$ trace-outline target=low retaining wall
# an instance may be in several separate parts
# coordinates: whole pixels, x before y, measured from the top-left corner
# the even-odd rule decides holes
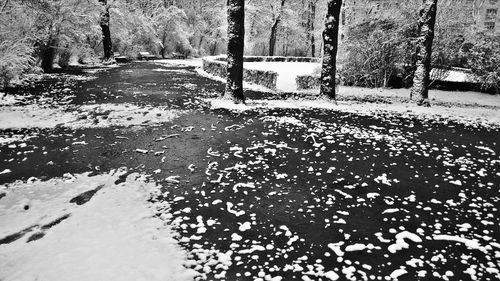
[[[278,75],[275,71],[270,71],[250,69],[244,69],[244,81],[254,84],[259,85],[275,90]],[[203,70],[209,74],[223,78],[226,78],[227,72],[226,56],[216,56],[214,57],[207,57],[203,58]],[[244,56],[244,62],[306,62],[317,63],[321,62],[321,58],[302,57],[258,56]],[[319,78],[315,78],[314,76],[300,76],[296,78],[298,90],[319,88]]]
[[[305,75],[301,76],[297,76],[296,78],[297,90],[319,89],[321,85],[321,77],[318,75]],[[344,85],[341,77],[337,72],[335,83],[337,88],[340,85]]]
[[[322,61],[320,58],[306,57],[295,57],[273,56],[245,56],[244,59],[245,62],[302,62],[319,63]]]
[[[297,76],[295,80],[296,80],[297,90],[301,90],[318,89],[320,88],[320,78],[319,76],[309,75],[304,75],[302,76]]]
[[[246,82],[266,87],[275,90],[276,88],[276,83],[278,74],[273,71],[268,71],[249,69],[243,69],[243,80]],[[209,57],[207,58],[203,58],[203,70],[209,74],[223,78],[226,78],[227,74],[227,64],[224,57]]]

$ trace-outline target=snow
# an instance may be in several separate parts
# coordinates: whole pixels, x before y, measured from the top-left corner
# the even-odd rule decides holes
[[[408,249],[410,245],[404,240],[407,239],[415,243],[421,243],[422,239],[416,234],[412,233],[408,231],[404,231],[399,233],[396,236],[396,242],[395,244],[391,244],[388,248],[389,252],[393,253],[393,254],[400,250],[404,249]]]
[[[328,278],[330,280],[334,281],[339,279],[339,275],[337,274],[333,271],[329,271],[325,273],[324,272],[324,277]]]
[[[263,86],[250,83],[244,81],[243,84],[244,89],[251,90],[259,92],[274,92],[274,90],[268,88]],[[224,83],[226,82],[226,79],[218,76],[216,76],[206,72],[201,68],[197,68],[195,71],[201,76],[217,81]]]
[[[249,230],[251,227],[251,223],[249,222],[245,222],[239,226],[239,231],[243,232]]]
[[[477,149],[483,150],[488,152],[494,155],[495,155],[495,151],[488,147],[480,146],[476,146]]]
[[[55,108],[35,105],[4,107],[0,107],[0,130],[10,129],[31,128],[53,128],[57,126],[61,126],[75,129],[82,128],[100,128],[114,126],[128,126],[150,124],[169,122],[182,114],[182,111],[169,109],[165,107],[139,106],[128,104],[101,104],[99,105],[84,105],[72,108],[59,107]]]
[[[366,245],[359,243],[355,244],[346,246],[345,251],[347,252],[362,251],[366,249],[367,247]]]
[[[432,237],[434,241],[435,240],[450,241],[461,243],[464,244],[467,248],[472,249],[482,249],[481,245],[478,240],[474,239],[469,239],[457,236],[443,234],[441,235],[436,235]]]
[[[320,98],[314,99],[295,99],[291,98],[282,100],[249,100],[246,104],[235,104],[232,100],[217,98],[208,98],[204,100],[209,103],[212,109],[226,109],[237,112],[242,112],[263,109],[323,109],[369,116],[381,113],[396,114],[404,118],[416,118],[420,120],[431,120],[435,121],[446,120],[446,122],[452,121],[460,124],[487,127],[500,127],[500,116],[497,109],[484,107],[450,107],[439,105],[434,105],[430,107],[422,107],[412,103],[395,102],[389,103],[361,103],[350,101],[337,101],[336,104],[330,101]],[[500,100],[496,102],[500,107]],[[469,100],[473,100],[472,96]]]
[[[237,233],[233,233],[231,236],[232,241],[241,241],[243,239],[242,236],[238,235]]]
[[[7,194],[0,202],[0,213],[1,237],[25,230],[27,234],[12,243],[0,245],[1,280],[192,280],[197,273],[184,267],[187,255],[177,244],[173,230],[162,220],[154,216],[158,210],[165,211],[169,206],[164,203],[149,203],[148,199],[160,189],[155,184],[146,182],[144,177],[138,174],[128,175],[126,181],[117,185],[113,183],[125,172],[122,170],[91,177],[87,174],[72,175],[43,182],[37,180],[29,182],[19,182],[3,187]],[[79,205],[69,202],[75,196],[96,188],[100,190],[86,203]],[[37,233],[45,234],[42,238],[28,243],[28,238]],[[57,224],[53,222],[58,218],[63,220]]]
[[[1,171],[0,174],[0,175],[5,174],[7,174],[13,172],[9,169],[5,169]]]
[[[339,242],[337,243],[330,243],[327,245],[337,256],[342,257],[344,254],[340,247],[345,243],[343,242]]]
[[[155,60],[154,63],[162,65],[171,66],[183,66],[202,67],[203,62],[201,58],[195,58],[191,59],[169,59]]]
[[[398,278],[408,273],[405,269],[402,268],[394,270],[390,275],[390,278],[393,280],[398,280]]]
[[[20,97],[12,95],[8,95],[2,92],[0,92],[0,106],[12,105],[18,102],[20,98]]]

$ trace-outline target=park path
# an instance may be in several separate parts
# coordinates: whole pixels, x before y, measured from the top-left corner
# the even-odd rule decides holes
[[[37,131],[37,136],[26,141],[24,146],[1,146],[0,170],[9,169],[11,173],[0,176],[1,183],[32,177],[48,179],[71,173],[93,172],[97,174],[126,166],[130,171],[151,175],[152,180],[163,185],[164,199],[170,202],[171,223],[180,234],[179,243],[189,251],[194,267],[204,278],[230,280],[281,280],[375,280],[379,278],[405,280],[497,280],[500,276],[500,221],[498,185],[500,181],[498,131],[465,127],[461,125],[399,118],[395,115],[364,116],[327,110],[272,109],[238,112],[221,109],[211,110],[202,99],[215,96],[223,90],[223,84],[198,76],[192,67],[168,66],[147,62],[130,64],[96,74],[97,79],[73,86],[73,105],[129,103],[140,106],[163,106],[183,112],[179,117],[167,123],[125,127],[29,129],[20,132]]]

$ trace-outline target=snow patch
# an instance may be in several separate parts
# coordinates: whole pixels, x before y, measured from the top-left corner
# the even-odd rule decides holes
[[[0,213],[1,237],[19,232],[25,234],[22,238],[0,247],[1,280],[179,280],[192,280],[197,272],[184,268],[187,255],[178,245],[174,238],[175,234],[163,220],[154,216],[159,211],[165,211],[169,206],[165,203],[149,203],[150,196],[160,190],[154,183],[148,183],[144,177],[138,174],[130,174],[125,182],[115,185],[114,183],[124,171],[90,177],[84,174],[49,180],[45,182],[33,181],[27,183],[19,182],[2,187],[6,190],[6,196],[0,200]],[[98,190],[86,203],[71,202],[73,198],[91,190]]]

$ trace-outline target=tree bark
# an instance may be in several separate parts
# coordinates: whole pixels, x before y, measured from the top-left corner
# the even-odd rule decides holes
[[[322,65],[321,80],[320,94],[330,99],[335,100],[336,96],[336,59],[338,48],[338,41],[339,27],[340,13],[342,5],[342,0],[327,0],[327,11],[325,24],[325,28],[323,32],[323,48],[324,52]]]
[[[243,65],[244,43],[244,0],[227,0],[228,28],[227,34],[228,38],[227,53],[227,79],[225,93],[225,97],[231,99],[237,103],[244,103],[243,84]]]
[[[432,47],[434,36],[434,28],[436,20],[437,6],[437,0],[424,0],[424,5],[420,12],[420,16],[418,29],[419,35],[417,39],[416,52],[416,69],[414,75],[412,88],[410,94],[410,98],[416,101],[418,105],[430,106],[430,103],[428,99],[428,92],[430,76],[431,64]]]
[[[315,29],[314,22],[315,24],[316,10],[316,0],[310,0],[308,3],[308,11],[309,9],[308,16],[308,24],[307,24],[309,40],[311,52],[311,57],[315,57],[316,52],[315,35],[314,36]]]
[[[283,11],[286,0],[281,0],[280,8],[279,9],[278,14],[274,20],[271,30],[269,42],[269,56],[274,56],[277,37],[277,32],[279,25],[281,21]]]
[[[102,31],[103,45],[104,57],[104,61],[108,61],[112,59],[113,57],[113,53],[111,36],[110,27],[110,18],[109,7],[107,1],[108,0],[99,0],[100,3],[104,6],[105,10],[105,11],[101,14],[100,25]]]

